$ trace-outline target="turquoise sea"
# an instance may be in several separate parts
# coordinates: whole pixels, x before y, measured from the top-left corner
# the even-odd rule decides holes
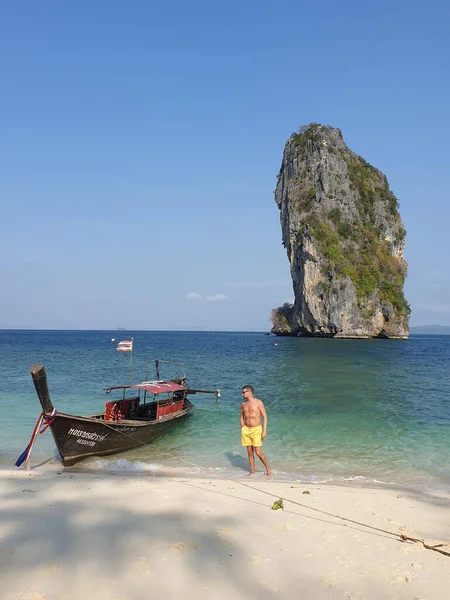
[[[27,445],[40,409],[29,372],[31,363],[42,363],[46,367],[51,397],[57,410],[77,414],[87,414],[101,410],[104,404],[103,388],[128,382],[129,355],[116,352],[117,341],[134,338],[133,382],[145,380],[145,362],[152,358],[183,362],[190,387],[222,390],[219,404],[213,395],[197,395],[192,397],[197,409],[193,416],[153,444],[107,458],[91,458],[74,467],[102,471],[120,469],[153,472],[175,466],[187,474],[204,472],[203,468],[227,477],[245,477],[247,470],[246,452],[240,445],[239,416],[242,384],[254,385],[256,396],[264,401],[269,417],[268,437],[263,447],[276,479],[297,480],[308,482],[351,481],[359,485],[393,485],[440,492],[450,492],[450,336],[413,336],[407,341],[280,338],[262,333],[223,332],[79,331],[26,331],[2,330],[0,334],[0,358],[2,381],[0,388],[0,468],[13,468],[17,457]],[[38,469],[61,468],[51,434],[47,432],[36,439],[31,464]],[[257,464],[258,477],[263,477],[263,465]]]

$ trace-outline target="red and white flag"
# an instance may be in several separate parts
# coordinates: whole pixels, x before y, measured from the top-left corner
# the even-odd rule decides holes
[[[132,352],[133,340],[120,341],[117,347],[117,351],[120,352]]]

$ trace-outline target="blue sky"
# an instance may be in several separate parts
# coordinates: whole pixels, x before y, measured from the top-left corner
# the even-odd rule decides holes
[[[407,234],[406,258],[410,268],[405,293],[413,309],[411,324],[450,324],[449,223],[450,114],[450,10],[446,2],[337,2],[197,1],[185,2],[53,0],[0,3],[0,199],[0,327],[172,329],[206,328],[268,330],[270,310],[293,297],[287,257],[282,247],[279,216],[273,195],[285,141],[299,126],[313,121],[340,127],[350,148],[383,171],[398,199]]]

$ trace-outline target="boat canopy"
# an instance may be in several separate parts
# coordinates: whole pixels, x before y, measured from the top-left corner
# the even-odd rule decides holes
[[[117,386],[105,389],[108,392],[113,390],[122,389],[138,389],[143,390],[150,393],[157,394],[170,392],[174,392],[183,391],[187,388],[174,382],[168,381],[152,381],[150,382],[143,382],[139,384],[128,385],[124,386]]]

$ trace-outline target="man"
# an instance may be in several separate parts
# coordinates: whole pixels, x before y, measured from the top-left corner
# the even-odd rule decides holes
[[[265,457],[261,450],[262,442],[266,437],[268,420],[265,408],[262,401],[254,397],[254,389],[251,385],[247,385],[242,388],[242,393],[244,400],[241,406],[240,419],[242,445],[247,447],[249,466],[250,464],[250,472],[249,476],[255,475],[255,463],[254,452],[263,464],[266,470],[267,476],[270,477],[272,473]],[[261,425],[261,415],[263,419],[263,428]]]

